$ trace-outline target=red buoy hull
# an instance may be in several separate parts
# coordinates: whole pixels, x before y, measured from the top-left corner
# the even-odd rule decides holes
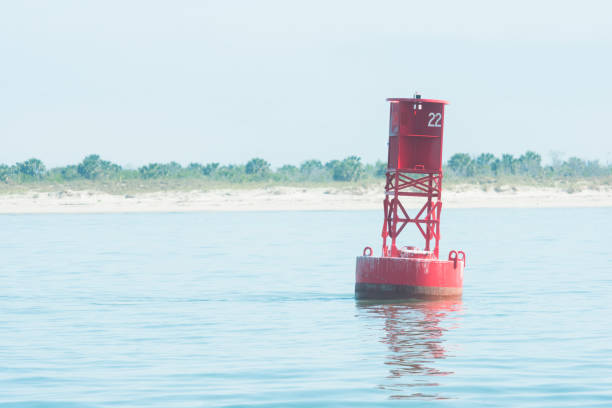
[[[355,294],[358,299],[397,299],[414,298],[421,299],[456,298],[462,296],[464,260],[446,260],[415,258],[389,257],[359,256],[356,263],[356,275]]]

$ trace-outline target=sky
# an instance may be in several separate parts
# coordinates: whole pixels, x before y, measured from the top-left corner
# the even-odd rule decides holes
[[[417,90],[426,98],[448,100],[445,125],[444,159],[459,151],[475,155],[483,152],[520,154],[532,149],[548,160],[554,155],[564,158],[572,156],[612,163],[612,132],[609,127],[612,108],[612,3],[604,1],[404,1],[174,1],[6,1],[0,4],[0,128],[0,163],[12,164],[35,156],[51,167],[75,163],[92,152],[124,166],[134,167],[154,161],[243,163],[254,157],[263,157],[275,167],[315,158],[324,161],[358,155],[367,163],[386,158],[388,131],[388,97],[411,97]]]

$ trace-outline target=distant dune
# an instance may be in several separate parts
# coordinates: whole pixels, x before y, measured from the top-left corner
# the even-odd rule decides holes
[[[205,191],[179,192],[175,191],[118,195],[89,191],[32,192],[0,195],[0,213],[9,214],[40,213],[106,213],[129,212],[176,212],[199,211],[301,211],[334,210],[381,210],[384,196],[382,187],[326,188],[274,187],[251,189],[224,189]],[[442,199],[444,208],[501,208],[612,207],[612,188],[608,187],[571,192],[557,188],[543,187],[505,187],[486,191],[470,185],[459,185],[444,191]]]

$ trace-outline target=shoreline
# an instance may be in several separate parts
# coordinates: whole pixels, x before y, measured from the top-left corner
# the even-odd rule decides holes
[[[31,192],[0,195],[0,214],[103,213],[189,212],[254,211],[326,211],[381,210],[384,195],[382,187],[359,187],[342,189],[317,187],[302,188],[298,187],[272,187],[249,189],[222,189],[207,191],[173,191],[116,195],[93,191],[87,191]],[[548,187],[526,187],[510,188],[500,191],[484,191],[473,186],[458,186],[444,192],[442,198],[444,208],[559,208],[582,207],[612,207],[612,188],[603,188],[570,193],[558,188]],[[406,199],[407,208],[420,208],[424,200],[418,199],[412,203]]]

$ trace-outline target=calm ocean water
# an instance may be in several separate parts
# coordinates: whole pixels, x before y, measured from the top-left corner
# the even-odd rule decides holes
[[[349,212],[289,212],[0,216],[0,407],[363,407],[386,406],[505,407],[612,407],[612,209],[488,209],[484,210],[444,210],[442,218],[442,250],[465,249],[467,258],[463,300],[451,302],[357,303],[353,297],[355,256],[368,244],[380,249],[381,211]]]

